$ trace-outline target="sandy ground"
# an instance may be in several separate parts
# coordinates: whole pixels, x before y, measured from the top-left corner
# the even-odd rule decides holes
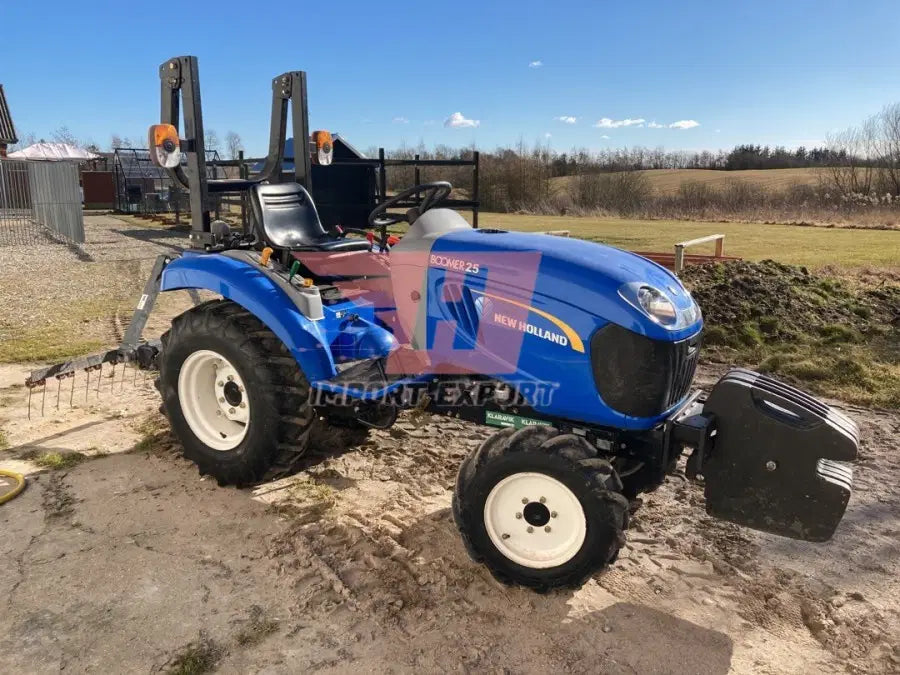
[[[900,667],[900,415],[849,409],[863,429],[864,444],[850,508],[834,540],[816,546],[763,535],[712,520],[702,513],[702,489],[675,475],[637,510],[627,545],[616,565],[576,592],[541,595],[500,586],[467,558],[449,515],[450,490],[459,462],[489,431],[457,421],[405,416],[390,432],[375,432],[358,448],[319,447],[297,475],[247,491],[218,487],[178,455],[177,445],[163,430],[130,452],[158,403],[151,386],[126,382],[122,392],[27,422],[24,390],[13,385],[26,368],[0,366],[3,427],[11,444],[0,466],[33,467],[12,459],[35,448],[110,454],[70,469],[31,474],[27,492],[0,508],[0,594],[7,604],[0,616],[0,672],[166,671],[183,654],[205,653],[224,672],[472,671],[509,672],[700,673],[897,672]]]
[[[166,672],[189,657],[226,673],[361,672],[788,673],[899,672],[900,660],[900,414],[844,407],[862,428],[863,442],[849,510],[832,542],[814,545],[763,535],[708,518],[702,511],[702,489],[676,474],[636,510],[627,545],[616,564],[576,592],[541,595],[501,586],[467,557],[449,515],[450,492],[460,460],[491,431],[442,418],[404,416],[390,432],[375,432],[358,448],[338,448],[319,443],[297,475],[250,490],[223,488],[200,476],[161,426],[155,390],[140,374],[105,371],[99,394],[81,378],[63,384],[57,411],[55,387],[48,388],[44,417],[37,416],[38,395],[32,398],[33,419],[27,419],[26,365],[0,365],[0,425],[9,448],[0,452],[0,466],[29,473],[28,490],[0,508],[0,672]],[[25,458],[47,451],[84,453],[95,458],[70,469],[43,471]]]

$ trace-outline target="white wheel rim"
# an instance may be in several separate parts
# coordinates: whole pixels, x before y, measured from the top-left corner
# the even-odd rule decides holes
[[[587,525],[583,507],[573,492],[555,478],[541,473],[523,472],[508,476],[495,485],[487,497],[484,508],[484,521],[487,533],[495,547],[506,557],[517,564],[534,569],[545,569],[565,564],[577,554],[585,540]]]
[[[191,430],[200,441],[214,450],[229,451],[238,446],[245,437],[249,426],[250,402],[244,383],[236,368],[226,359],[218,353],[210,350],[199,350],[189,355],[182,365],[178,379],[178,395],[182,413]]]

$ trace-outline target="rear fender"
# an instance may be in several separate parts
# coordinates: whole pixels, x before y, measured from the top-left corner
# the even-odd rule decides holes
[[[170,262],[162,273],[161,290],[206,289],[240,305],[252,313],[282,341],[294,357],[310,382],[332,378],[337,372],[326,340],[324,327],[304,316],[289,296],[252,263],[217,254],[185,255]]]

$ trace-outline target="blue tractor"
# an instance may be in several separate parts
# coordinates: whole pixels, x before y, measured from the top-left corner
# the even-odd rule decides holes
[[[320,423],[355,435],[390,426],[401,409],[416,408],[498,428],[461,464],[451,510],[469,553],[501,581],[541,590],[577,586],[614,560],[625,540],[631,502],[639,493],[657,488],[687,450],[687,473],[704,479],[707,510],[713,515],[764,531],[815,541],[830,539],[850,499],[851,471],[842,463],[857,456],[858,430],[852,421],[801,391],[751,371],[732,369],[705,395],[690,388],[699,357],[703,323],[700,308],[675,275],[643,257],[601,244],[553,236],[474,228],[455,211],[440,207],[452,189],[445,181],[417,185],[393,197],[383,195],[365,230],[325,230],[309,192],[310,162],[329,163],[329,134],[316,131],[309,147],[294,154],[294,176],[282,175],[288,104],[292,104],[293,138],[308,139],[305,73],[292,71],[274,79],[270,150],[264,170],[253,179],[207,180],[196,58],[180,56],[161,65],[162,123],[151,127],[149,145],[154,160],[190,191],[192,214],[191,250],[158,260],[121,348],[92,359],[134,360],[158,366],[163,409],[188,458],[222,484],[248,485],[291,471],[309,445],[311,428]],[[176,317],[159,344],[143,342],[139,334],[157,292],[204,289],[219,296]],[[209,218],[208,196],[222,191],[244,192],[253,210],[250,228],[239,233]],[[34,373],[32,384],[76,366],[71,363]],[[178,132],[180,101],[184,103],[184,134]]]

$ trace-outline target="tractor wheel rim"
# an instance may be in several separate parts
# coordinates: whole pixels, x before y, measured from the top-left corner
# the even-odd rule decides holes
[[[534,569],[543,569],[560,566],[571,560],[581,549],[586,536],[587,524],[583,507],[573,492],[557,479],[542,473],[522,472],[505,477],[492,488],[485,502],[484,511],[484,524],[489,538],[502,555],[517,564]]]
[[[199,350],[189,355],[182,365],[178,379],[178,395],[182,413],[191,430],[199,440],[212,449],[220,451],[231,451],[244,440],[249,426],[250,402],[244,382],[236,368],[222,354],[209,350]]]

